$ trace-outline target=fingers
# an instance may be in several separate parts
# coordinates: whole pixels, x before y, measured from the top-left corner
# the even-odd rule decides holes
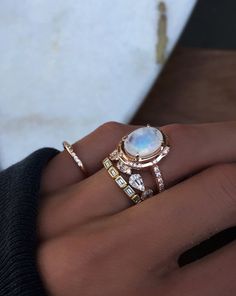
[[[45,201],[42,207],[39,226],[42,237],[48,238],[88,221],[102,216],[115,214],[127,208],[132,204],[127,197],[109,176],[105,170],[100,170],[89,178],[67,190],[55,195],[55,197]],[[236,135],[235,130],[236,126],[235,122],[224,123],[216,124],[186,126],[178,125],[171,125],[161,128],[168,134],[171,147],[171,150],[167,157],[161,161],[160,165],[167,188],[190,175],[215,163],[225,162],[229,162],[236,158]],[[148,173],[145,178],[145,182],[149,188],[154,185],[153,177]],[[218,134],[225,136],[224,141],[219,140]],[[121,126],[122,129],[116,134],[123,134],[125,129]],[[108,155],[111,150],[103,154]],[[117,130],[121,127],[117,126]]]
[[[145,247],[141,244],[146,253],[141,255],[151,259],[152,261],[155,255],[158,260],[165,260],[169,259],[173,261],[177,268],[177,260],[180,254],[202,241],[223,230],[232,227],[236,225],[236,164],[225,164],[212,167],[162,193],[159,199],[150,199],[138,207],[132,208],[117,215],[119,220],[126,219],[127,231],[129,231],[130,225],[133,225],[134,232],[133,237],[137,246],[135,251],[140,252],[139,243],[141,241],[145,242]],[[136,225],[137,221],[142,221],[142,226],[138,230]],[[123,231],[125,232],[125,226]]]
[[[147,275],[146,268],[142,263],[142,260],[133,260],[131,251],[126,241],[122,240],[122,233],[114,232],[110,218],[102,223],[95,223],[85,226],[83,230],[75,230],[62,236],[56,238],[45,242],[40,246],[38,254],[38,263],[40,272],[45,285],[50,295],[66,296],[89,295],[103,296],[106,295],[134,295],[141,296],[148,295],[148,288],[150,279]],[[122,246],[127,247],[125,250]]]
[[[39,212],[38,223],[39,235],[41,240],[45,240],[61,234],[61,233],[88,222],[116,212],[121,206],[125,208],[132,205],[131,201],[124,195],[114,182],[107,174],[106,170],[100,170],[99,172],[78,184],[76,184],[63,191],[52,196],[41,203],[41,207]]]
[[[114,149],[118,142],[123,136],[135,128],[134,127],[114,122],[109,122],[104,124],[87,136],[75,143],[73,146],[74,151],[82,161],[89,175],[93,174],[97,171],[102,168],[102,160]],[[84,175],[67,151],[63,151],[56,156],[48,165],[43,175],[42,179],[41,190],[42,194],[47,194],[80,181],[84,179]]]
[[[216,163],[233,161],[236,156],[236,133],[235,135],[236,122],[229,122],[227,123],[220,123],[196,125],[171,125],[163,127],[162,130],[168,134],[170,140],[171,150],[168,156],[159,164],[167,187],[176,183],[190,174]],[[103,125],[87,136],[73,145],[74,150],[82,161],[90,176],[102,168],[101,161],[115,148],[122,137],[127,134],[135,128],[134,126],[128,126],[113,122],[110,122]],[[49,163],[43,175],[41,188],[42,194],[49,193],[82,180],[84,175],[67,152],[63,151]]]
[[[79,231],[72,231],[63,236],[47,241],[39,247],[38,262],[40,272],[45,285],[50,295],[66,296],[85,295],[136,295],[142,296],[146,295],[193,296],[233,296],[236,288],[235,277],[236,244],[234,243],[201,260],[181,269],[172,272],[167,268],[170,268],[170,263],[165,260],[157,264],[154,256],[151,263],[145,260],[143,253],[149,251],[144,249],[142,253],[137,254],[136,249],[139,246],[146,248],[143,240],[137,245],[132,236],[133,232],[132,230],[127,238],[123,231],[123,227],[117,228],[114,222],[113,217],[109,217],[101,223],[93,223],[85,227]],[[124,226],[127,221],[122,221]]]
[[[229,122],[225,122],[205,124],[187,125],[176,124],[163,127],[162,130],[169,136],[171,148],[171,152],[160,162],[160,166],[165,183],[169,187],[177,183],[190,175],[200,171],[210,166],[220,163],[234,162],[236,159],[236,121]]]
[[[200,260],[195,262],[184,268],[179,270],[171,275],[167,281],[168,285],[171,289],[167,287],[166,295],[172,296],[176,296],[176,291],[179,291],[177,295],[186,296],[190,295],[193,296],[223,296],[230,296],[235,295],[236,287],[235,274],[236,276],[236,242],[235,242]]]

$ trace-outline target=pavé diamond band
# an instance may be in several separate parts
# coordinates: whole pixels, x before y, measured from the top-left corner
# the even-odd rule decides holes
[[[141,175],[132,171],[139,171],[146,170],[150,169],[155,179],[157,186],[158,192],[162,192],[164,189],[164,181],[160,169],[158,165],[161,160],[166,157],[170,150],[170,145],[169,145],[167,136],[160,130],[154,127],[146,126],[148,127],[139,128],[135,130],[121,140],[117,148],[110,155],[110,159],[117,162],[116,166],[119,171],[125,174],[130,175],[130,184],[139,184],[140,186],[138,189],[142,191],[141,186],[144,185],[142,179]],[[144,194],[146,197],[150,197],[154,194],[148,188]]]
[[[66,141],[63,142],[63,146],[65,150],[65,152],[66,150],[75,162],[77,165],[81,170],[85,176],[87,176],[87,172],[84,166],[82,161],[81,160],[74,151],[72,145],[71,145]]]

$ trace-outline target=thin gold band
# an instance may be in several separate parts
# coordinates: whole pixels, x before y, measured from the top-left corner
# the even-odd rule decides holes
[[[72,145],[71,145],[66,141],[63,142],[63,146],[65,150],[65,152],[66,150],[75,162],[77,165],[81,170],[86,177],[87,175],[87,171],[86,171],[82,161],[81,160],[74,151]]]
[[[103,165],[105,169],[106,169],[108,173],[115,182],[131,200],[132,201],[136,204],[137,204],[143,201],[142,200],[141,198],[134,190],[119,173],[119,172],[113,165],[112,161],[108,158],[106,158],[105,160],[104,158]]]

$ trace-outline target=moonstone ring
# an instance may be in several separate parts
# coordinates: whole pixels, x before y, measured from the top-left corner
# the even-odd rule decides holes
[[[150,189],[144,191],[144,183],[140,174],[134,173],[132,171],[138,171],[150,169],[155,178],[159,192],[164,191],[164,181],[160,169],[158,165],[161,160],[168,154],[170,150],[170,146],[168,142],[168,138],[162,131],[157,128],[147,126],[135,130],[128,135],[122,138],[116,150],[113,151],[110,155],[110,159],[113,161],[117,161],[117,167],[120,172],[130,175],[129,182],[131,186],[143,192],[144,197],[150,195],[151,195]]]

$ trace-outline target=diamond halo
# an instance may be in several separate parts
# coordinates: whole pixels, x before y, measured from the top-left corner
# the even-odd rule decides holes
[[[124,182],[122,178],[117,178],[118,185],[122,188],[126,181],[129,185],[127,187],[126,194],[131,194],[131,189],[141,192],[140,196],[142,201],[154,195],[153,189],[146,188],[142,175],[136,171],[146,170],[150,168],[154,176],[158,188],[158,192],[164,191],[164,183],[158,164],[160,160],[167,156],[170,150],[170,146],[168,141],[168,137],[160,130],[153,127],[148,126],[146,127],[139,128],[122,138],[117,148],[110,154],[109,159],[116,163],[116,168],[122,173],[129,175],[129,179]]]

